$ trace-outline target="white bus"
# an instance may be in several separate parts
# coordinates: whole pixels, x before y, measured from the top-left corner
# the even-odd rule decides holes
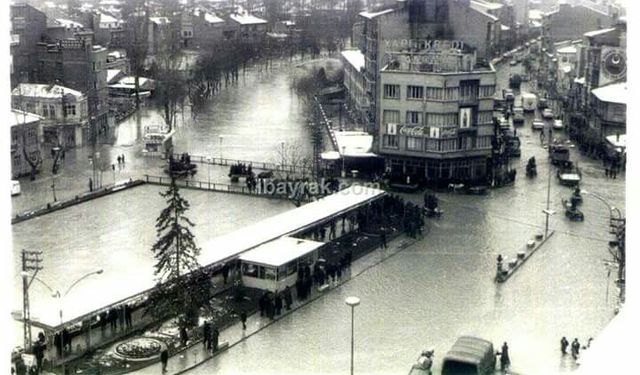
[[[522,106],[523,110],[527,112],[530,112],[535,111],[537,104],[537,99],[536,95],[532,93],[527,93],[525,92],[521,94]]]

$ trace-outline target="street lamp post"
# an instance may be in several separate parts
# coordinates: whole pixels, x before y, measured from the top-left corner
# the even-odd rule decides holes
[[[58,299],[60,324],[61,328],[63,324],[63,299],[67,296],[74,286],[83,280],[93,275],[99,275],[103,273],[103,268],[95,271],[88,273],[79,278],[70,285],[63,294],[59,290],[55,290],[42,280],[36,277],[33,278],[39,282],[52,292],[52,297]],[[62,356],[60,359],[62,368],[62,373],[65,374],[65,366],[62,357],[64,357],[64,349],[63,336],[64,335],[60,334],[60,345]],[[89,344],[90,346],[90,330],[89,332]],[[91,325],[89,323],[89,330],[91,329]],[[87,350],[90,350],[88,345]]]
[[[222,149],[222,144],[224,137],[223,135],[219,135],[219,143],[220,163],[222,166],[222,156],[223,158]]]
[[[208,183],[210,189],[211,180],[210,182],[210,169],[212,161],[212,157],[208,157],[207,159],[208,175]]]
[[[345,299],[345,303],[351,307],[351,361],[350,374],[353,375],[354,373],[354,313],[355,307],[360,304],[360,298],[352,296]]]
[[[342,146],[342,164],[341,177],[344,178],[346,177],[345,162],[345,156],[346,146]]]

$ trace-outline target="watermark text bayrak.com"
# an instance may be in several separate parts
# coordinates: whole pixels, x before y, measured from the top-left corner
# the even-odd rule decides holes
[[[314,181],[281,181],[263,180],[258,182],[255,188],[256,193],[267,195],[275,195],[299,197],[304,195],[315,196],[324,196],[335,192],[339,193],[350,186],[351,188],[348,193],[356,195],[362,194],[372,189],[380,189],[380,184],[377,182],[351,183],[330,181],[322,179],[318,182]]]

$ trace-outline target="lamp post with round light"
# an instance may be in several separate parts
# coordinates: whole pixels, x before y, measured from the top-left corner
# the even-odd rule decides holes
[[[351,367],[350,375],[354,375],[354,313],[355,307],[360,304],[360,298],[352,296],[345,299],[345,303],[351,307]]]
[[[62,293],[58,290],[55,290],[42,280],[36,277],[34,279],[43,285],[52,292],[52,297],[57,299],[59,302],[59,311],[60,325],[62,328],[63,322],[63,313],[62,302],[63,298],[67,296],[74,286],[75,286],[83,280],[93,275],[99,275],[103,273],[103,268],[95,271],[86,274],[76,280],[68,287],[64,293]],[[63,354],[60,359],[62,367],[62,373],[65,374],[64,362],[62,362],[62,357],[64,357],[64,349],[63,336],[64,335],[60,334],[60,347]],[[89,337],[91,332],[91,324],[89,324]],[[86,349],[89,350],[89,347]]]

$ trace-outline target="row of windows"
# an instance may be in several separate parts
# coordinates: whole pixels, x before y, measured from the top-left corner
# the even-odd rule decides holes
[[[48,118],[56,118],[56,106],[47,104],[42,104],[40,113],[43,117]],[[65,104],[63,114],[66,116],[75,116],[77,112],[76,111],[76,104]],[[26,112],[32,113],[36,113],[36,107],[34,103],[26,103]]]
[[[434,139],[430,138],[406,136],[404,139],[404,149],[411,151],[447,152],[477,149],[486,149],[491,147],[491,136],[469,137],[461,137],[450,139]],[[399,149],[400,140],[398,135],[383,134],[383,147],[388,148]]]
[[[425,113],[417,111],[405,111],[404,123],[422,125],[424,124],[432,126],[457,126],[459,122],[459,113],[431,113],[427,112],[425,118]],[[402,123],[400,112],[399,110],[383,110],[383,124],[387,124],[391,123],[398,124]],[[478,113],[477,118],[477,124],[491,124],[492,122],[493,115],[492,111],[483,111]]]
[[[441,88],[443,87],[426,87],[411,85],[406,86],[406,98],[415,100],[428,99],[448,101],[481,97],[482,98],[493,97],[495,94],[495,85],[483,85],[479,86],[469,85],[463,85],[459,87]],[[400,99],[401,86],[396,84],[385,84],[383,88],[383,97],[386,99]]]

